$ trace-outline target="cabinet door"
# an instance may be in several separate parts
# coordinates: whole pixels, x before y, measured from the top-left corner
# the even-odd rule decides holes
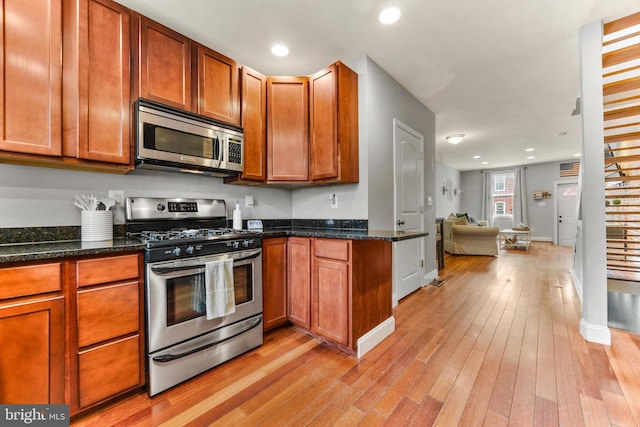
[[[351,321],[351,252],[352,244],[351,240],[331,239],[314,239],[312,254],[313,259],[312,274],[312,332],[343,345],[349,345],[350,341]]]
[[[2,343],[2,352],[0,356],[0,401],[4,404],[37,404],[64,403],[64,309],[63,296],[37,300],[10,305],[0,305],[0,343]]]
[[[307,329],[311,329],[311,306],[310,273],[311,263],[310,242],[310,238],[297,238],[293,237],[288,239],[287,248],[287,284],[289,311],[289,320],[294,323]]]
[[[141,16],[139,22],[140,48],[138,62],[139,69],[138,74],[139,96],[145,98],[178,108],[191,111],[192,107],[191,76],[191,43],[188,38],[146,18]]]
[[[263,239],[263,305],[264,331],[283,324],[287,322],[287,238]]]
[[[241,94],[242,102],[242,124],[244,131],[244,168],[241,178],[244,180],[250,180],[264,182],[266,178],[266,103],[267,85],[265,76],[252,70],[247,67],[243,67],[242,72],[242,90]]]
[[[315,258],[313,265],[312,292],[312,308],[313,316],[312,331],[316,334],[327,338],[337,343],[345,345],[349,345],[349,332],[350,328],[349,319],[349,265],[344,262]]]
[[[39,0],[27,1],[14,0],[1,2],[0,11],[0,99],[0,129],[2,133],[0,140],[0,150],[46,155],[60,156],[62,152],[62,119],[61,115],[62,71],[61,55],[62,41],[61,0]]]
[[[65,0],[65,20],[65,44],[63,52],[65,65],[64,106],[64,156],[128,165],[131,157],[130,134],[130,79],[131,11],[109,0]]]
[[[352,183],[358,182],[359,177],[358,128],[358,82],[356,73],[338,61],[326,69],[315,74],[310,79],[310,180],[317,182],[329,182]]]
[[[308,136],[308,79],[300,77],[269,77],[267,81],[267,170],[268,181],[275,182],[295,182],[308,181],[309,177],[308,166],[309,155]]]
[[[328,179],[338,179],[338,172],[337,109],[337,73],[335,65],[310,77],[310,174],[311,180]]]
[[[198,44],[195,49],[197,65],[194,86],[195,92],[193,101],[197,107],[196,113],[236,125],[240,125],[239,91],[238,80],[238,69],[234,60]]]

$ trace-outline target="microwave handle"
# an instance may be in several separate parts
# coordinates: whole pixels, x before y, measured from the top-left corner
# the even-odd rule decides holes
[[[220,132],[216,132],[216,141],[218,141],[217,146],[217,151],[218,151],[214,157],[215,159],[217,156],[217,163],[215,167],[219,168],[222,163],[224,154],[223,144],[224,144],[223,140],[223,136]]]

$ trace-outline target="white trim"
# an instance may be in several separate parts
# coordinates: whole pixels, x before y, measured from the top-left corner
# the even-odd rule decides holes
[[[395,318],[391,316],[358,339],[357,344],[357,358],[359,359],[376,346],[395,331]]]
[[[438,270],[437,268],[429,272],[425,272],[425,274],[423,280],[423,286],[427,285],[434,280],[438,278]]]
[[[580,333],[587,341],[605,345],[611,345],[611,336],[610,329],[607,327],[593,324],[589,324],[583,317],[580,321]]]
[[[576,272],[575,268],[572,267],[569,272],[571,278],[574,285],[574,288],[580,299],[581,303],[583,302],[582,291],[582,284],[579,277],[577,272]]]

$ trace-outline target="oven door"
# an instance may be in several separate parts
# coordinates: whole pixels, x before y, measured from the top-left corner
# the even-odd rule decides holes
[[[199,257],[167,262],[151,263],[147,265],[147,287],[146,292],[149,353],[174,345],[225,326],[262,313],[262,260],[261,249],[257,249],[210,256]],[[235,296],[235,312],[225,316],[207,320],[203,302],[205,298],[205,264],[210,261],[232,258]]]

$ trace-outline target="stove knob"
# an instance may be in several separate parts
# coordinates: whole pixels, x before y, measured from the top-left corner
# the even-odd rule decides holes
[[[232,245],[234,249],[238,249],[240,244],[239,241],[235,241],[231,243],[233,244]]]
[[[157,210],[161,212],[162,212],[166,209],[166,205],[162,203],[158,203],[157,206]]]
[[[181,253],[181,249],[180,247],[176,247],[172,250],[172,254],[177,257],[178,255],[179,257]]]
[[[188,246],[186,249],[186,253],[189,255],[193,255],[193,254],[195,250],[193,246]]]
[[[248,248],[250,244],[250,242],[248,240],[244,240],[242,243],[245,248]]]

